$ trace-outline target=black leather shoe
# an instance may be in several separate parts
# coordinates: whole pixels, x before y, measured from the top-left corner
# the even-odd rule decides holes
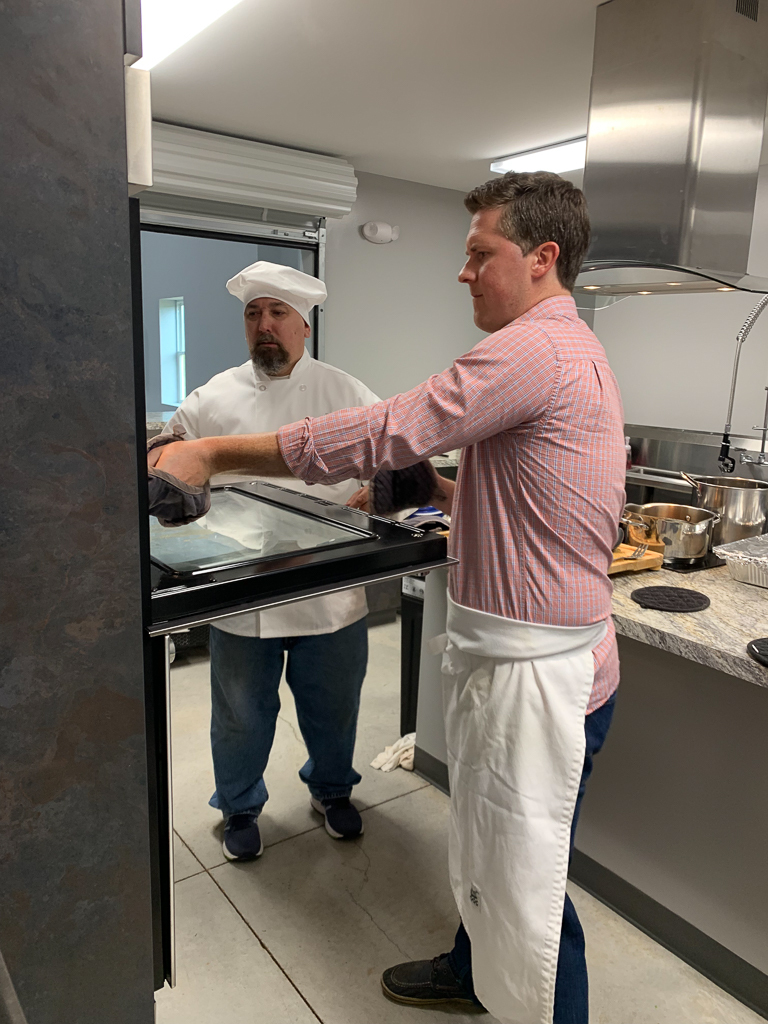
[[[459,1003],[465,1005],[477,1005],[465,993],[448,962],[448,954],[443,954],[431,960],[414,961],[397,965],[383,972],[381,981],[384,994],[389,998],[399,1003],[416,1006],[425,1006],[446,1003]]]

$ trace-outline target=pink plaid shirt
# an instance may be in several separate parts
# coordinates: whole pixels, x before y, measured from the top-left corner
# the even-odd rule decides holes
[[[600,342],[578,316],[572,297],[555,297],[542,301],[506,327],[483,340],[446,370],[406,393],[366,408],[349,409],[283,427],[278,436],[281,453],[293,474],[308,482],[334,482],[351,478],[370,479],[379,468],[402,468],[450,449],[463,448],[453,505],[450,550],[461,562],[451,570],[450,594],[459,604],[504,617],[540,624],[579,626],[608,620],[607,638],[595,649],[595,680],[588,711],[601,707],[618,685],[618,657],[611,613],[612,588],[607,572],[624,499],[625,463],[622,405],[618,386]]]

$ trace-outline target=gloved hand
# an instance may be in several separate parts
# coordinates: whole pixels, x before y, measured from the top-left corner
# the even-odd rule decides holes
[[[373,514],[387,516],[405,509],[422,507],[431,504],[432,497],[441,494],[439,478],[431,463],[427,460],[399,470],[380,470],[369,483],[369,507]]]
[[[203,517],[210,509],[210,487],[208,483],[201,487],[190,485],[183,482],[171,474],[156,467],[160,452],[160,448],[167,444],[184,440],[184,428],[176,425],[172,434],[160,434],[147,441],[147,452],[149,499],[149,512],[158,519],[161,525],[171,527],[185,525]]]

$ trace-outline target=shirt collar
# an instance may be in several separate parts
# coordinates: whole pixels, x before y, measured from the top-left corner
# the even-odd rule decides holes
[[[276,377],[268,375],[251,361],[252,372],[255,380],[265,383],[278,383],[281,381],[294,381],[303,375],[307,370],[313,360],[305,347],[304,352],[288,376]]]
[[[513,322],[543,319],[557,317],[574,320],[579,319],[576,304],[573,296],[557,295],[542,300],[533,306]]]

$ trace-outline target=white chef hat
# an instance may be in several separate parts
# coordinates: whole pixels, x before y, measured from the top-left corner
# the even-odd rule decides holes
[[[316,305],[325,301],[328,291],[321,280],[289,267],[264,261],[259,261],[247,267],[226,283],[227,290],[242,301],[245,306],[255,298],[267,297],[277,299],[296,309],[308,324],[311,309]]]

